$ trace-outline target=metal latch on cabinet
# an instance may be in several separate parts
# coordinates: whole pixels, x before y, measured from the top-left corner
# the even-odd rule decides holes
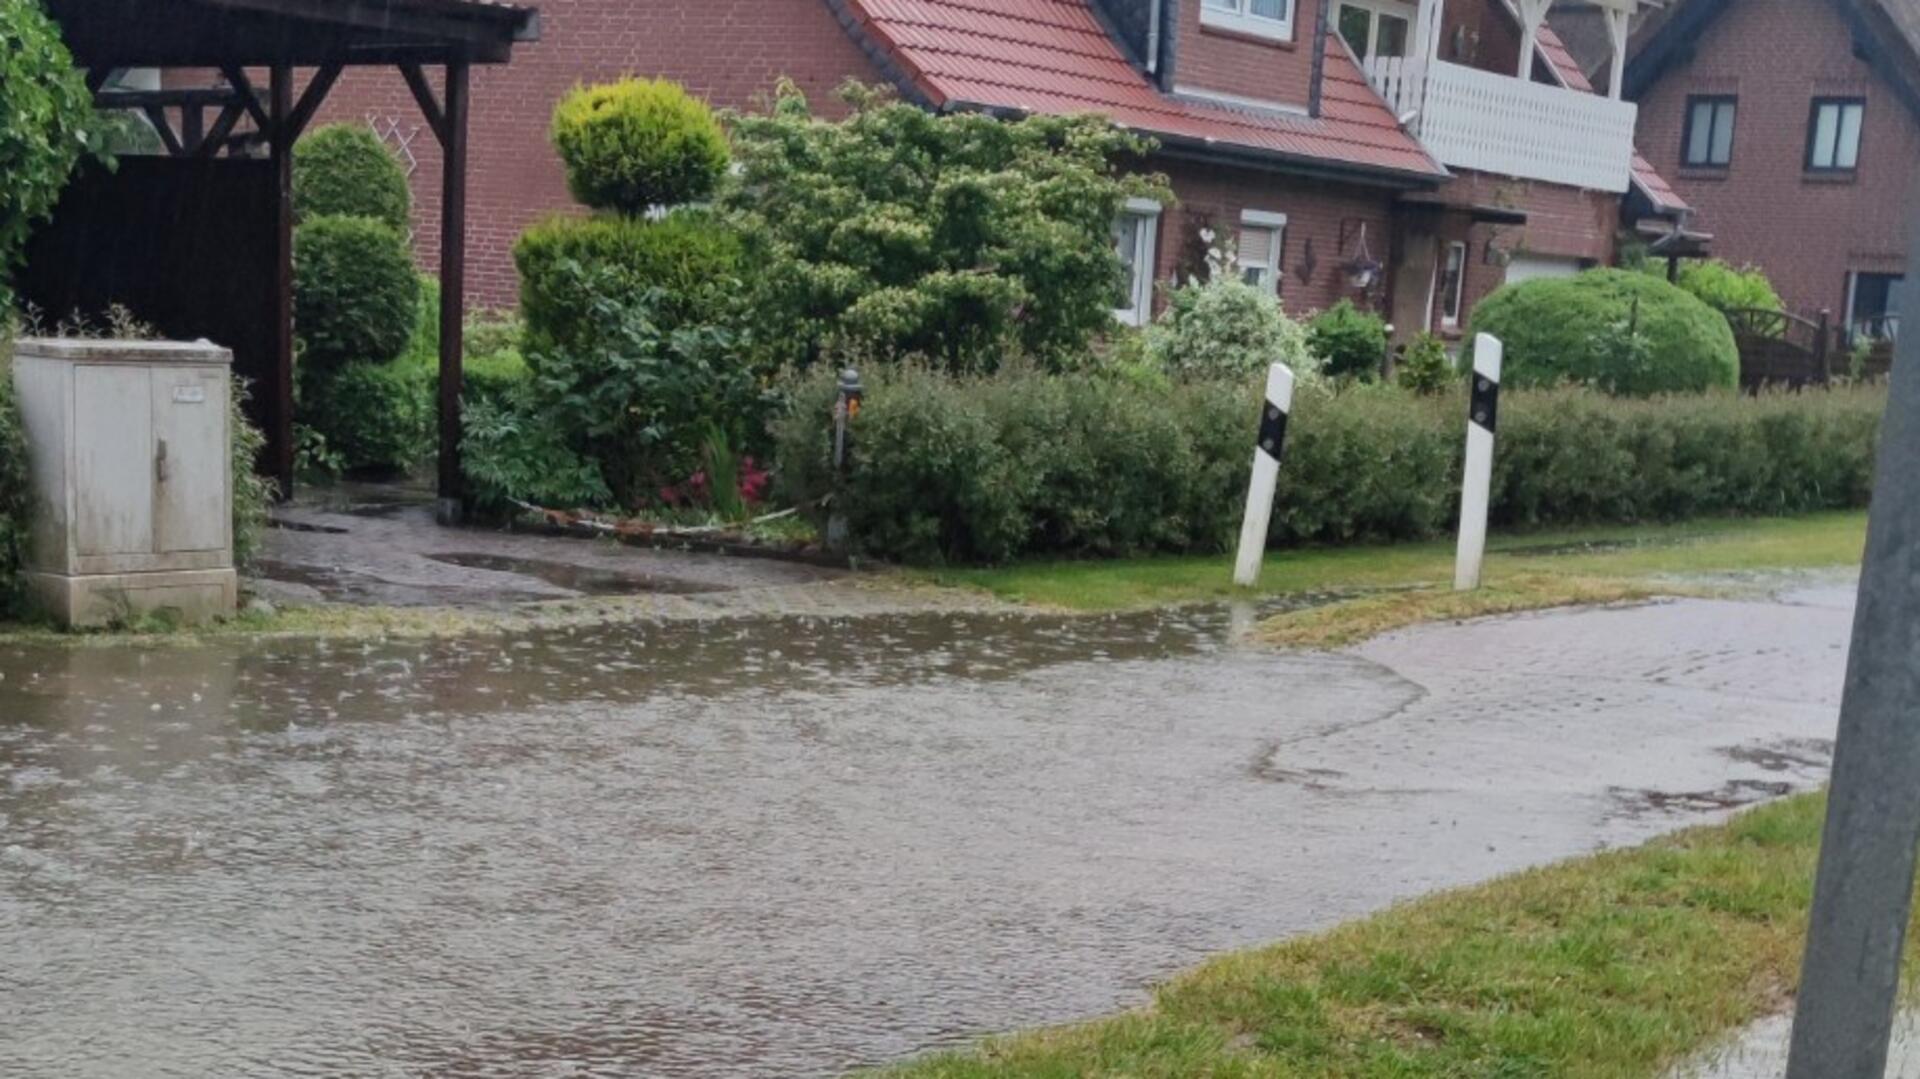
[[[160,439],[157,446],[155,463],[156,473],[156,481],[163,484],[168,482],[170,473],[168,461],[168,445],[165,439]]]

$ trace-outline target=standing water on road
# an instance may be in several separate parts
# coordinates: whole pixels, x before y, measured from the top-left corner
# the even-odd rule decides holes
[[[1845,606],[1693,603],[1420,631],[1344,656],[1280,655],[1232,644],[1225,611],[1083,619],[958,615],[716,621],[445,642],[0,649],[0,1076],[309,1075],[819,1075],[891,1059],[1001,1028],[1073,1019],[1143,1002],[1151,983],[1214,952],[1321,927],[1409,895],[1676,827],[1706,811],[1642,796],[1808,784],[1820,771],[1838,676]],[[1525,683],[1491,664],[1464,695],[1460,655],[1518,657]],[[1753,682],[1747,669],[1793,670],[1794,679]]]

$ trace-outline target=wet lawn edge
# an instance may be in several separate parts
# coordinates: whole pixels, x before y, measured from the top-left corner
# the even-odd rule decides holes
[[[1638,847],[1587,856],[1410,901],[1327,932],[1221,956],[1158,987],[1149,1006],[1110,1018],[990,1040],[972,1048],[934,1055],[876,1073],[889,1079],[981,1079],[1002,1076],[1300,1076],[1304,1077],[1529,1076],[1658,1076],[1751,1022],[1787,1008],[1796,985],[1825,797],[1809,793],[1743,812],[1724,824],[1687,829]]]

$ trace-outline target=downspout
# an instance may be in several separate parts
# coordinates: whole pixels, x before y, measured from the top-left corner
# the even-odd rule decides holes
[[[1308,111],[1311,117],[1317,118],[1321,116],[1326,52],[1326,45],[1330,0],[1319,0],[1317,19],[1314,29],[1314,38],[1312,56],[1310,92]]]
[[[1151,75],[1157,74],[1160,66],[1161,25],[1162,21],[1162,0],[1152,0],[1150,7],[1148,35],[1146,51],[1146,70]]]

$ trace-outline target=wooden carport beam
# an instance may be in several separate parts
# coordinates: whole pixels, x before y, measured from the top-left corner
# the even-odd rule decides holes
[[[445,65],[444,101],[436,98],[423,70],[417,65],[400,65],[400,71],[442,148],[442,165],[440,303],[438,516],[443,524],[457,523],[462,513],[464,483],[461,461],[463,427],[461,405],[464,383],[464,293],[466,196],[470,70],[467,62],[455,61]]]

